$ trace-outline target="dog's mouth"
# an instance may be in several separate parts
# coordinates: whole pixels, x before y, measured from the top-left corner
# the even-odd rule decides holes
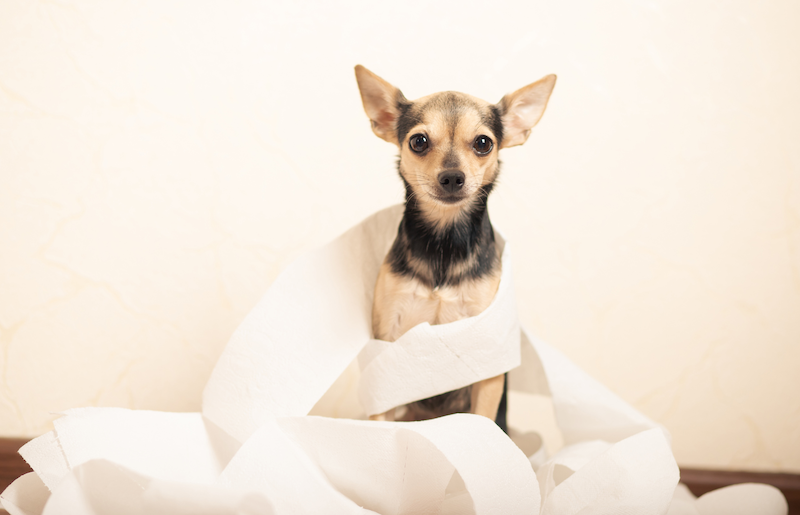
[[[475,192],[467,188],[461,189],[457,191],[449,192],[445,191],[441,188],[432,188],[427,191],[428,197],[438,204],[450,207],[466,204],[471,202]]]
[[[462,206],[472,202],[475,192],[467,188],[458,191],[448,192],[439,187],[433,187],[432,185],[424,184],[415,191],[419,199],[430,204],[449,208]]]
[[[461,194],[462,195],[431,195],[435,200],[444,204],[451,205],[455,205],[467,200],[470,196]]]

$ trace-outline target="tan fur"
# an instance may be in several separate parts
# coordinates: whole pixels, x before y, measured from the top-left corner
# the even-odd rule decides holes
[[[483,134],[497,139],[490,127],[482,123],[481,110],[487,110],[490,104],[465,94],[454,92],[446,92],[421,98],[415,102],[422,106],[422,123],[414,126],[408,131],[408,136],[420,133],[428,137],[430,150],[426,156],[419,156],[405,144],[400,144],[401,162],[401,173],[413,188],[427,220],[440,228],[450,225],[465,212],[468,205],[476,200],[476,193],[480,187],[493,181],[498,171],[498,153],[493,150],[488,156],[479,156],[471,149],[476,136]],[[465,199],[455,204],[447,204],[437,201],[438,175],[445,167],[447,157],[454,157],[458,160],[459,168],[466,176],[463,192]],[[460,112],[454,128],[445,111],[446,107],[441,103],[443,95],[458,106]]]
[[[457,286],[444,286],[433,289],[418,279],[400,276],[392,272],[388,264],[383,263],[376,286],[372,317],[375,337],[388,341],[395,341],[403,334],[418,324],[427,322],[432,325],[449,323],[479,314],[491,303],[499,285],[500,275],[499,267],[492,275],[476,280],[464,280]]]
[[[499,169],[498,152],[500,148],[522,144],[543,113],[555,82],[555,76],[551,75],[505,96],[496,106],[501,113],[504,134],[501,145],[489,124],[492,105],[469,95],[455,92],[436,93],[409,103],[398,89],[360,65],[355,69],[364,107],[376,135],[398,146],[400,153],[400,172],[414,192],[409,200],[415,202],[426,222],[441,231],[468,216],[470,204],[480,201],[481,188],[495,181]],[[499,255],[503,250],[498,244],[495,268],[476,279],[466,273],[475,263],[469,259],[448,269],[448,284],[433,287],[433,274],[426,263],[407,255],[408,266],[414,271],[412,275],[395,274],[388,261],[382,265],[376,285],[372,316],[374,337],[393,342],[414,326],[426,322],[433,325],[453,322],[479,314],[491,303],[497,291],[501,275]],[[471,411],[494,420],[503,392],[504,374],[472,384],[470,393]],[[458,202],[449,203],[440,198],[439,174],[448,170],[460,170],[465,176]],[[400,115],[399,104],[407,105],[419,123],[408,129],[403,141],[398,141],[396,123]],[[408,139],[415,134],[423,134],[428,139],[428,150],[423,156],[409,149]],[[489,136],[495,144],[490,153],[481,156],[473,148],[474,140],[481,135]],[[369,418],[376,420],[394,420],[395,409]]]

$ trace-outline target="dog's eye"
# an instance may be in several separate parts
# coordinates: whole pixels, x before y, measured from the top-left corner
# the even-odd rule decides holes
[[[428,147],[428,141],[426,137],[422,134],[416,134],[411,136],[409,140],[409,145],[412,151],[416,153],[421,153],[425,151]]]
[[[473,144],[473,148],[475,152],[481,155],[485,155],[489,153],[493,148],[493,141],[489,137],[484,135],[480,135],[474,140]]]

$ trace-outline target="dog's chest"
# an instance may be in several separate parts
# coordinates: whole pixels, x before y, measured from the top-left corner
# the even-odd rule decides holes
[[[499,270],[495,273],[478,278],[462,281],[458,286],[444,286],[433,288],[412,277],[394,274],[388,266],[384,264],[378,279],[373,307],[373,327],[376,338],[393,341],[418,324],[427,322],[432,325],[448,323],[479,314],[491,303],[499,284]]]

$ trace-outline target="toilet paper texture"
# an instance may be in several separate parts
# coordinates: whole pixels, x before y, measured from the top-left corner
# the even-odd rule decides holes
[[[279,277],[232,336],[204,391],[202,413],[169,413],[108,408],[83,408],[66,411],[52,431],[28,443],[19,451],[35,472],[20,477],[0,495],[0,503],[11,515],[198,514],[528,514],[534,515],[661,514],[723,515],[757,505],[763,515],[785,515],[788,508],[779,490],[763,485],[740,485],[711,492],[696,500],[681,484],[666,431],[574,365],[567,357],[519,327],[511,278],[510,245],[503,243],[503,273],[496,299],[481,315],[441,326],[418,325],[394,343],[371,339],[372,295],[379,268],[396,234],[403,206],[395,206],[373,215],[326,246],[295,261]],[[326,393],[335,390],[339,402],[350,405],[360,402],[366,415],[459,387],[508,371],[508,389],[549,396],[566,446],[549,459],[537,434],[518,435],[519,447],[489,419],[472,414],[458,414],[422,422],[378,422],[307,415]]]

